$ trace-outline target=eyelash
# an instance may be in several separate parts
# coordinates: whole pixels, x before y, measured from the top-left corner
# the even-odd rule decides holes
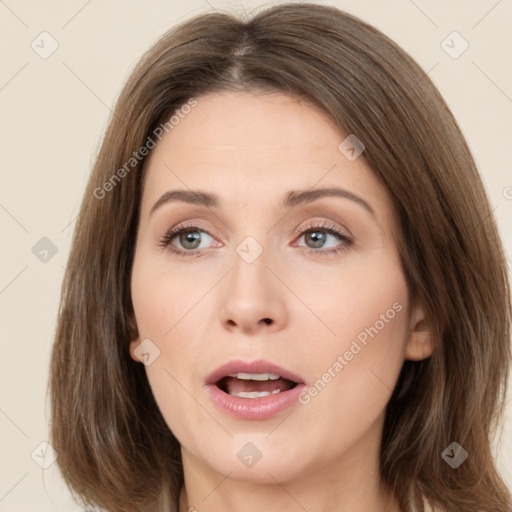
[[[335,237],[344,244],[335,248],[318,250],[305,248],[305,252],[316,255],[329,254],[335,254],[343,252],[353,245],[354,240],[334,226],[324,222],[320,222],[310,224],[304,228],[295,230],[295,234],[303,235],[316,230],[325,232]],[[184,232],[190,232],[197,231],[204,232],[211,236],[207,231],[194,224],[182,225],[176,228],[170,230],[158,241],[158,246],[165,248],[174,254],[186,257],[194,257],[199,256],[202,250],[198,249],[190,251],[184,251],[177,249],[171,245],[172,240],[178,235]]]

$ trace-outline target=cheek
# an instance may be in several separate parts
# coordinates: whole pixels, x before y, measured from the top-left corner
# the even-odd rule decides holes
[[[343,344],[352,343],[355,339],[364,348],[368,355],[390,356],[398,351],[400,355],[405,346],[407,322],[408,292],[404,276],[400,269],[399,263],[392,262],[392,264],[379,266],[369,266],[344,279],[344,291],[340,297],[338,313],[333,317],[337,338],[343,340],[340,347],[342,350]]]
[[[194,314],[193,309],[206,289],[207,282],[192,274],[188,275],[174,271],[170,265],[165,266],[165,258],[157,260],[141,251],[134,261],[131,285],[132,300],[138,327],[141,337],[165,341],[171,337],[183,319],[190,314]]]
[[[326,361],[322,354],[332,357],[332,353],[343,354],[355,340],[365,349],[367,356],[401,357],[403,352],[407,335],[409,293],[399,256],[392,247],[380,247],[363,254],[354,253],[348,256],[339,270],[321,269],[315,273],[314,286],[301,283],[298,293],[305,297],[310,308],[324,324],[322,339],[327,351],[318,351],[314,354]]]
[[[166,421],[175,434],[180,434],[184,423],[180,418],[188,417],[196,404],[192,396],[197,394],[197,389],[192,389],[191,383],[200,382],[195,370],[204,366],[205,353],[203,344],[208,338],[208,327],[211,323],[210,313],[211,307],[205,294],[211,287],[209,276],[176,273],[160,267],[142,254],[134,262],[131,287],[132,301],[141,340],[150,339],[159,355],[145,369],[153,395]]]
[[[325,323],[334,331],[323,344],[324,350],[315,350],[309,356],[316,366],[316,377],[301,398],[305,408],[310,408],[308,416],[312,419],[328,412],[332,422],[341,428],[332,430],[332,446],[356,442],[358,437],[370,428],[383,412],[388,402],[404,361],[404,355],[408,334],[408,288],[399,260],[392,252],[390,256],[382,253],[372,261],[360,266],[356,265],[329,284],[332,289],[329,295],[335,298],[336,308],[332,302],[324,308]],[[320,436],[324,427],[315,421],[308,425],[316,435]]]

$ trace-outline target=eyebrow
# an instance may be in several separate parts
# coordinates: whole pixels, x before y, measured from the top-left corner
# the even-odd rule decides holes
[[[347,190],[336,187],[327,187],[315,189],[290,191],[286,195],[283,201],[283,208],[292,208],[300,205],[309,203],[324,197],[339,197],[350,200],[363,207],[371,214],[375,217],[375,212],[369,203],[360,197]],[[207,192],[187,190],[171,190],[164,193],[155,203],[151,209],[150,216],[161,206],[168,203],[178,201],[210,208],[218,208],[220,204],[218,196]]]

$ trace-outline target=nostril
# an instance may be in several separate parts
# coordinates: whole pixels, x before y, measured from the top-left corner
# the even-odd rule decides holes
[[[260,322],[264,322],[265,324],[269,325],[273,323],[273,320],[269,318],[264,318],[260,320]],[[230,319],[228,321],[227,319],[227,324],[229,324],[231,326],[236,326],[237,324],[234,320]]]

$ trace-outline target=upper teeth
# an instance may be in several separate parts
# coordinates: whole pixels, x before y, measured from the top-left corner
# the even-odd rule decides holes
[[[233,377],[242,380],[254,380],[261,381],[272,380],[276,380],[280,378],[280,376],[276,374],[268,373],[260,373],[256,374],[246,373],[238,373],[234,374],[230,374],[229,377]]]
[[[234,396],[244,398],[250,398],[250,399],[263,397],[268,396],[272,394],[276,394],[280,392],[280,389],[276,389],[271,392],[264,391],[262,392],[234,392],[228,393],[232,396]]]

